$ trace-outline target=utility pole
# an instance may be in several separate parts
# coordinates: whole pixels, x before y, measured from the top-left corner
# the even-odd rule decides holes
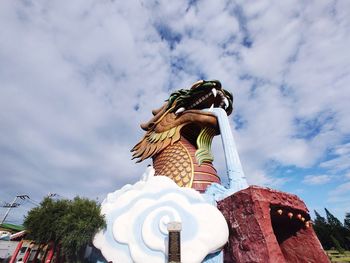
[[[12,208],[17,206],[19,205],[15,205],[15,201],[16,202],[18,198],[23,199],[21,200],[29,199],[29,196],[27,195],[17,195],[10,205],[9,206],[3,218],[0,223],[1,224],[3,224],[11,209]]]

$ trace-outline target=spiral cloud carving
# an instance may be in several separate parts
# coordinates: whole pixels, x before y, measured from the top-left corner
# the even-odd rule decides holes
[[[109,261],[127,263],[138,262],[143,263],[147,262],[158,263],[166,262],[167,238],[168,234],[167,224],[172,221],[182,222],[181,239],[181,257],[183,263],[201,263],[207,254],[217,251],[228,241],[228,230],[226,222],[220,211],[214,206],[205,202],[200,193],[192,189],[179,187],[169,178],[161,176],[153,176],[154,169],[149,167],[142,180],[133,185],[126,185],[121,189],[109,194],[102,204],[102,213],[106,215],[107,227],[104,231],[97,233],[94,239],[94,245],[101,250],[105,258]]]

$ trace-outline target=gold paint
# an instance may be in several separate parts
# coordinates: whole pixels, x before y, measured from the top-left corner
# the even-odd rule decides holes
[[[168,131],[164,131],[166,132],[161,133],[161,137],[160,138],[162,142],[168,135]]]
[[[174,105],[166,111],[154,124],[154,126],[163,120],[163,119],[169,112],[175,108],[175,105]]]
[[[156,141],[157,143],[160,139],[162,135],[162,133],[156,133]]]
[[[183,126],[184,125],[181,125],[176,127],[176,131],[173,137],[172,138],[171,144],[173,144],[178,141],[179,141],[181,137],[180,132],[180,131]]]
[[[188,163],[187,167],[191,161],[191,156],[187,152],[184,146],[179,143],[177,143],[172,146],[165,148],[154,160],[154,167],[156,171],[156,175],[162,175],[167,176],[172,179],[180,186],[189,187],[188,183],[191,178],[191,171],[187,171],[183,164]]]
[[[191,167],[191,171],[190,178],[191,178],[190,183],[188,187],[191,188],[192,188],[192,186],[194,178],[194,167],[192,159],[190,154],[186,147],[185,147],[181,141],[178,143],[183,147],[187,154],[190,160]]]
[[[176,131],[176,127],[173,127],[173,128],[169,130],[168,137],[169,138],[170,138],[174,135]]]

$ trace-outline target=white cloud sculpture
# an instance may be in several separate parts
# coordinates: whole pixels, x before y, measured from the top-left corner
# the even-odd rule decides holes
[[[102,213],[106,215],[107,229],[96,234],[94,240],[94,245],[101,250],[105,258],[109,261],[127,263],[138,262],[143,263],[147,262],[158,263],[167,262],[167,224],[172,221],[182,222],[181,241],[181,263],[200,263],[207,255],[220,249],[228,241],[228,229],[227,224],[222,214],[216,207],[205,202],[200,193],[192,189],[179,187],[169,178],[161,176],[153,176],[154,170],[150,166],[144,175],[142,180],[132,185],[126,185],[121,189],[109,194],[102,204]]]

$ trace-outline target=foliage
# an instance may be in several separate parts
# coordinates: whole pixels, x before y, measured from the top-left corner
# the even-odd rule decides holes
[[[350,219],[350,214],[347,212],[344,222],[344,224],[331,213],[326,208],[325,210],[326,214],[326,218],[322,217],[316,210],[315,213],[316,217],[314,221],[314,229],[324,249],[328,249],[334,248],[342,253],[345,249],[350,250],[350,230],[347,219]]]
[[[348,230],[350,231],[350,213],[346,213],[344,221],[344,225],[347,229]]]
[[[70,200],[63,200],[55,201],[49,198],[45,198],[41,203],[40,206],[33,209],[29,211],[26,217],[24,222],[24,226],[29,233],[29,237],[39,243],[47,243],[51,241],[58,242],[60,238],[57,234],[58,234],[58,226],[57,222],[67,213],[69,205]]]
[[[338,240],[332,235],[330,236],[332,240],[336,250],[340,253],[344,253],[345,250],[344,249],[340,244]]]
[[[83,198],[77,197],[73,200],[53,200],[49,198],[45,198],[41,203],[40,206],[30,210],[24,221],[24,225],[29,233],[29,237],[39,243],[47,243],[52,241],[59,245],[69,261],[77,262],[86,245],[90,243],[95,233],[106,225],[104,217],[100,213],[100,206],[94,201]]]
[[[333,237],[334,237],[333,242],[337,250],[340,251],[337,247],[337,245],[334,241],[334,239],[338,241],[341,248],[346,248],[350,249],[350,247],[346,240],[346,236],[350,236],[348,231],[347,230],[340,221],[325,208],[327,219],[328,224]]]
[[[315,220],[314,221],[313,227],[324,249],[329,249],[334,246],[333,242],[331,238],[331,232],[328,224],[325,218],[320,215],[317,211],[314,211],[316,216]]]

